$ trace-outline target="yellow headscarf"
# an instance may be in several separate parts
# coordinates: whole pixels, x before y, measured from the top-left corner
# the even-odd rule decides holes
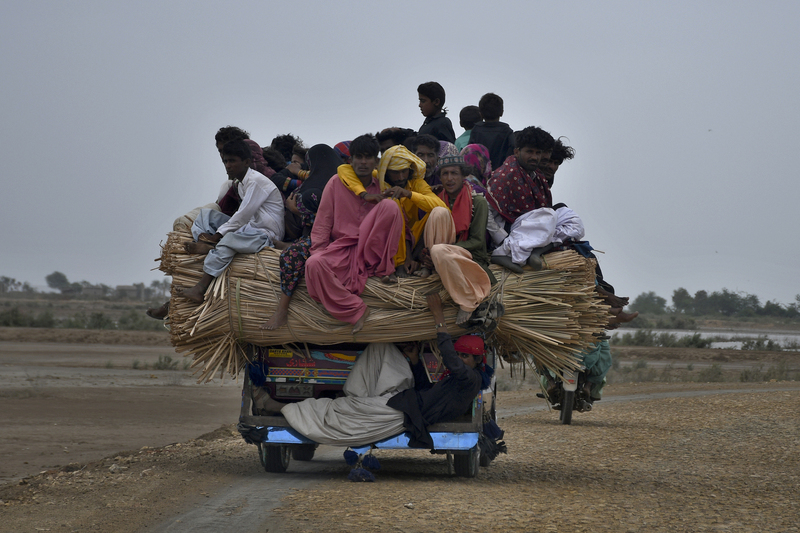
[[[378,179],[382,191],[390,187],[385,182],[385,175],[387,170],[404,170],[410,168],[412,171],[409,179],[424,179],[426,167],[425,163],[418,157],[412,153],[405,147],[401,145],[396,145],[386,150],[381,158],[378,169]]]

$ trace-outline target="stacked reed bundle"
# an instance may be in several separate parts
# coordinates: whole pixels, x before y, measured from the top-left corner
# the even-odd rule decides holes
[[[172,297],[169,316],[172,342],[178,352],[190,352],[194,358],[193,367],[200,369],[200,381],[211,379],[218,371],[236,375],[248,362],[242,346],[246,343],[264,346],[298,343],[332,344],[344,342],[391,342],[434,339],[436,335],[433,318],[427,308],[425,295],[437,291],[442,298],[448,330],[455,336],[466,331],[454,325],[457,309],[435,274],[427,279],[412,278],[400,279],[397,284],[383,284],[376,278],[369,279],[362,297],[372,311],[363,328],[355,337],[351,333],[352,326],[333,319],[324,308],[309,297],[302,281],[293,297],[287,326],[271,331],[259,328],[274,311],[280,298],[279,251],[268,248],[257,254],[238,254],[226,272],[213,282],[206,294],[206,301],[199,306],[179,297]],[[524,361],[557,369],[575,365],[575,353],[585,348],[592,340],[592,334],[601,332],[608,318],[607,308],[594,294],[594,261],[585,259],[575,252],[569,251],[545,255],[547,269],[537,272],[527,270],[520,275],[492,266],[498,281],[489,297],[505,305],[505,313],[491,339],[501,355],[512,361]],[[202,256],[186,254],[182,245],[192,239],[188,232],[171,232],[162,249],[160,269],[173,277],[173,288],[194,286],[202,275]]]

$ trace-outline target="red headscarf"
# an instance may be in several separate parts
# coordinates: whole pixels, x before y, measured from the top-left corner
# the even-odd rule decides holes
[[[465,180],[461,189],[453,204],[451,211],[455,226],[456,232],[456,241],[466,241],[469,237],[469,233],[473,212],[472,189],[469,183]],[[446,191],[439,192],[439,196],[449,207],[449,198]]]

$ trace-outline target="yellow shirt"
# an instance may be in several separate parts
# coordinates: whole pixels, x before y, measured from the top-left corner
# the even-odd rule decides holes
[[[447,207],[444,201],[434,194],[427,182],[422,179],[410,179],[405,189],[411,191],[411,198],[394,199],[404,213],[404,223],[400,239],[398,251],[394,259],[396,267],[404,264],[407,256],[406,235],[406,222],[410,225],[414,245],[419,240],[429,213],[435,207]],[[339,172],[338,174],[343,184],[357,196],[367,191],[352,170],[348,172]],[[426,213],[422,219],[418,218],[420,209]],[[382,188],[385,190],[391,187],[384,183]]]

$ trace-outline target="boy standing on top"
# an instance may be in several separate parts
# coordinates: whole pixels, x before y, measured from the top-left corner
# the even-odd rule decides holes
[[[425,119],[418,132],[420,135],[425,134],[433,135],[437,139],[453,143],[456,138],[450,119],[446,117],[446,110],[444,109],[445,99],[445,91],[439,83],[435,82],[426,82],[418,86],[419,106],[420,110]]]
[[[513,152],[515,147],[513,131],[509,125],[499,120],[503,115],[504,110],[502,98],[493,93],[487,93],[481,97],[478,107],[484,122],[475,124],[469,138],[469,144],[481,144],[489,150],[493,169],[498,169]]]

